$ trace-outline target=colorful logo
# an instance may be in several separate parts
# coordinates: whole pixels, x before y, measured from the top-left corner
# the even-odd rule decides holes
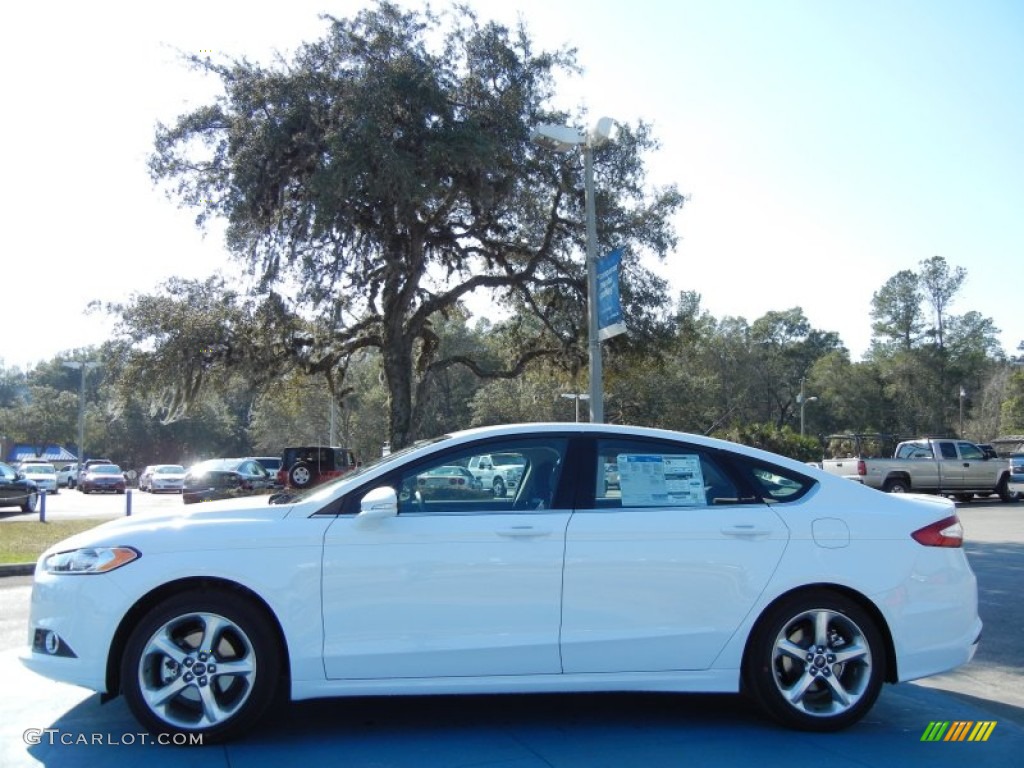
[[[995,728],[997,721],[932,721],[925,730],[920,740],[933,742],[938,741],[956,742],[969,741],[987,741]]]

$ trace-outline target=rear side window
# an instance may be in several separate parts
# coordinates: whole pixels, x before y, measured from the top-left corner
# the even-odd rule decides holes
[[[728,471],[713,454],[698,447],[652,440],[605,438],[597,441],[595,502],[598,508],[672,507],[681,508],[740,503],[740,494]]]
[[[817,483],[813,479],[798,473],[769,464],[739,459],[739,464],[743,472],[749,479],[754,492],[760,501],[767,503],[780,503],[796,501],[805,495]]]

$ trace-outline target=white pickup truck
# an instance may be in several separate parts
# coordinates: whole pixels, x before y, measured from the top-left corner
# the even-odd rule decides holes
[[[992,458],[976,444],[965,440],[923,438],[899,442],[892,458],[871,457],[861,446],[867,441],[853,439],[850,448],[841,455],[826,456],[822,462],[822,469],[886,492],[900,493],[913,492],[951,495],[965,501],[976,495],[998,494],[1003,501],[1011,501],[1013,496],[1008,487],[1009,475],[1007,461],[996,458]],[[833,436],[834,444],[839,444]]]
[[[502,497],[509,493],[514,493],[522,477],[526,463],[525,457],[516,453],[498,453],[481,455],[470,458],[467,468],[480,483],[480,487],[492,490],[495,497]]]

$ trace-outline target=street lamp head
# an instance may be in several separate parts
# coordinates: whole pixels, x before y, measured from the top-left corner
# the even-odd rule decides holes
[[[587,138],[574,128],[566,126],[547,124],[541,124],[532,131],[530,137],[532,142],[545,149],[562,153],[570,151],[576,147],[586,143]]]
[[[591,147],[599,147],[608,142],[614,140],[618,132],[618,125],[611,117],[601,117],[597,122],[594,127],[589,138]]]

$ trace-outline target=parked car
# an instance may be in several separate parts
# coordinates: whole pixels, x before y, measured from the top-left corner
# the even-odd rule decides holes
[[[0,462],[0,507],[6,507],[19,506],[24,513],[30,513],[35,511],[38,498],[38,489],[35,483],[9,464]]]
[[[52,463],[44,462],[36,462],[24,462],[21,466],[21,471],[26,477],[34,482],[39,490],[44,490],[49,494],[56,495],[59,488],[56,469]]]
[[[184,478],[182,497],[185,504],[246,496],[269,491],[272,487],[274,481],[258,462],[253,459],[233,458],[205,460],[191,467]]]
[[[280,477],[280,471],[284,465],[281,456],[260,456],[258,457],[249,457],[260,463],[271,477],[273,481],[273,488],[284,488],[284,482]]]
[[[483,492],[482,483],[465,466],[455,466],[442,466],[431,469],[418,476],[417,481],[418,489],[422,492],[431,493],[435,498],[441,494],[448,493],[463,494],[469,492]]]
[[[522,476],[526,458],[514,453],[499,453],[501,454],[473,456],[468,463],[468,469],[483,487],[491,489],[495,496],[502,497],[509,493],[514,494]]]
[[[120,494],[124,494],[126,490],[126,482],[123,471],[118,465],[107,463],[105,464],[95,464],[87,468],[85,472],[81,477],[79,483],[79,490],[86,495],[93,492],[114,492]]]
[[[296,489],[306,489],[353,471],[358,466],[353,452],[346,448],[321,446],[288,447],[282,453],[282,465],[278,475],[278,481],[281,486]]]
[[[962,547],[963,531],[953,501],[939,496],[886,495],[779,455],[698,435],[606,424],[524,424],[480,428],[424,441],[314,489],[211,503],[196,511],[119,518],[49,548],[36,564],[25,663],[40,674],[125,698],[130,711],[150,731],[225,740],[255,725],[281,693],[295,699],[369,695],[596,691],[747,692],[781,723],[800,729],[828,732],[854,724],[871,709],[883,685],[946,672],[973,658],[981,631],[976,580]],[[434,500],[417,493],[420,477],[442,467],[465,466],[476,456],[514,453],[525,459],[515,493],[450,494]],[[615,462],[620,489],[604,494],[603,466]]]
[[[87,460],[82,464],[80,465],[76,481],[77,487],[81,490],[81,485],[84,475],[94,466],[104,464],[113,464],[109,459],[100,458]]]
[[[1012,453],[1009,459],[1009,477],[1008,490],[1016,500],[1024,500],[1024,453]]]
[[[72,489],[75,487],[78,473],[78,467],[74,464],[65,464],[57,470],[57,479],[59,487],[65,487]]]
[[[182,492],[186,473],[184,466],[175,464],[148,465],[139,477],[138,486],[140,491],[153,493],[163,491]]]
[[[854,451],[836,458],[825,458],[821,465],[826,472],[890,493],[932,493],[955,496],[964,502],[977,495],[998,494],[1003,501],[1009,501],[1007,466],[1002,460],[992,458],[977,444],[965,440],[925,438],[898,442],[892,458],[866,456],[856,445],[865,443],[859,435],[851,435]],[[840,445],[839,435],[829,438],[831,445]]]

